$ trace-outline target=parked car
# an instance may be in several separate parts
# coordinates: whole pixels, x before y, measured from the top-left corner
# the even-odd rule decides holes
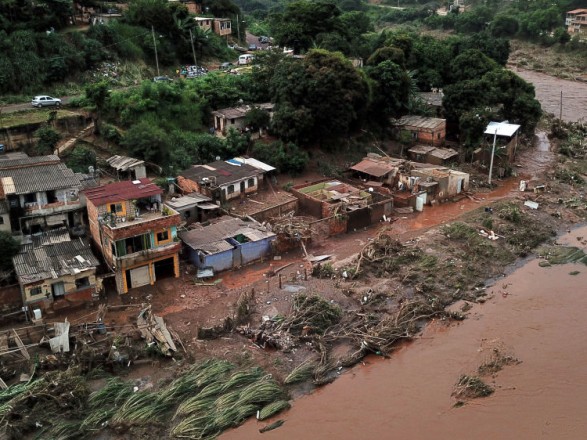
[[[256,51],[258,48],[256,44],[249,44],[248,49],[250,51]]]
[[[166,76],[157,76],[153,78],[154,83],[155,82],[163,82],[172,81],[172,79]]]
[[[270,42],[270,38],[266,36],[260,36],[258,39],[259,43],[264,44],[266,44]]]
[[[62,103],[61,99],[45,95],[39,95],[37,96],[36,96],[32,99],[31,104],[33,107],[37,107],[39,108],[49,106],[54,106],[59,107]]]
[[[252,63],[254,59],[254,55],[250,54],[239,55],[238,64],[240,65],[244,65]]]
[[[228,70],[232,68],[234,66],[232,62],[223,62],[219,67],[220,70]]]

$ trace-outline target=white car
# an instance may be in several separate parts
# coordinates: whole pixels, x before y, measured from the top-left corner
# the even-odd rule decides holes
[[[40,96],[36,96],[32,99],[31,104],[33,107],[37,107],[39,108],[49,106],[54,106],[58,107],[61,106],[61,99],[45,95],[38,95]]]

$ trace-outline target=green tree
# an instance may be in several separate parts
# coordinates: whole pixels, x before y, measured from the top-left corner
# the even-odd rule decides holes
[[[383,123],[390,117],[399,117],[406,113],[409,97],[411,82],[407,73],[397,64],[391,61],[384,61],[376,66],[367,68],[367,73],[369,77],[373,82],[372,88],[371,114],[372,118]]]
[[[468,49],[452,60],[450,67],[450,75],[453,83],[470,79],[480,78],[487,73],[500,67],[495,61],[484,55],[481,51],[474,49]]]
[[[290,142],[286,143],[279,141],[268,144],[258,142],[253,146],[252,155],[257,159],[272,165],[281,173],[288,173],[292,175],[297,175],[303,172],[309,160],[308,154],[302,150],[295,144]]]
[[[366,79],[340,54],[319,50],[311,50],[303,60],[284,61],[277,68],[271,82],[272,100],[277,104],[272,128],[285,139],[306,141],[314,140],[321,144],[328,139],[332,141],[347,134],[361,119],[367,107],[368,97]]]
[[[88,101],[94,123],[94,134],[100,134],[100,126],[102,113],[103,113],[110,93],[108,84],[105,80],[97,83],[86,86],[85,93],[86,100]]]
[[[269,126],[270,122],[270,116],[268,112],[258,107],[253,106],[252,110],[249,110],[245,116],[245,122],[246,126],[250,127],[254,130],[258,130]]]
[[[81,173],[87,173],[89,166],[96,166],[96,156],[95,152],[91,149],[87,147],[82,145],[77,145],[73,150],[66,158],[65,162],[69,168],[76,172]]]
[[[334,2],[328,0],[317,2],[306,0],[298,0],[287,4],[285,11],[282,13],[273,14],[271,18],[271,30],[277,44],[281,46],[291,47],[297,52],[307,50],[311,47],[316,38],[319,34],[332,32],[337,30],[341,30],[341,24],[339,19],[341,12]]]
[[[44,126],[35,131],[35,135],[38,139],[34,152],[38,155],[43,155],[52,154],[55,149],[60,138],[60,134],[52,128],[48,126]]]
[[[518,32],[519,28],[519,24],[517,18],[508,14],[503,13],[496,16],[490,25],[490,31],[493,36],[498,37],[512,37]]]
[[[12,258],[18,253],[20,249],[20,245],[18,241],[8,232],[4,231],[0,231],[0,249],[2,249],[2,252],[0,252],[0,271],[12,271],[13,267]]]
[[[121,146],[127,150],[129,155],[135,157],[160,165],[164,165],[168,163],[169,158],[168,156],[170,148],[169,137],[167,133],[159,127],[147,121],[141,121],[130,128],[125,134],[121,142]]]

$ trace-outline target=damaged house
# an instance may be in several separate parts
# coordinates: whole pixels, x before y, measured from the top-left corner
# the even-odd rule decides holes
[[[44,310],[65,307],[93,300],[97,293],[96,269],[99,265],[98,259],[93,255],[89,243],[84,239],[79,238],[72,241],[66,228],[61,228],[37,236],[33,236],[24,241],[19,252],[13,259],[15,270],[22,295],[23,304]]]
[[[328,235],[334,235],[369,226],[380,221],[392,213],[393,203],[391,196],[382,194],[372,191],[366,191],[337,180],[325,179],[315,182],[294,186],[291,190],[292,194],[298,198],[300,210],[316,218],[323,220],[327,226],[324,232]]]
[[[420,143],[429,144],[436,146],[443,144],[445,142],[446,132],[446,120],[438,118],[408,115],[391,122],[401,131],[406,131],[410,133],[413,141]]]
[[[263,181],[265,171],[249,164],[240,162],[234,159],[225,161],[220,160],[204,165],[195,165],[190,168],[179,173],[177,179],[178,185],[185,194],[196,192],[207,196],[216,201],[224,202],[235,198],[242,197],[246,194],[256,193]]]
[[[115,171],[118,180],[135,180],[147,177],[145,165],[145,161],[125,156],[115,155],[105,160]]]
[[[87,200],[88,217],[92,241],[102,254],[109,268],[115,273],[116,287],[119,293],[127,293],[129,289],[155,283],[157,279],[165,277],[179,277],[179,253],[181,246],[177,237],[177,227],[181,221],[179,213],[173,209],[163,204],[161,196],[163,191],[148,178],[138,180],[117,182],[84,191],[84,195]]]
[[[216,272],[239,267],[266,257],[271,253],[271,242],[276,239],[276,235],[257,223],[249,222],[236,218],[225,216],[214,220],[208,226],[196,225],[194,229],[180,233],[180,237],[188,249],[189,261],[199,269],[211,269]]]

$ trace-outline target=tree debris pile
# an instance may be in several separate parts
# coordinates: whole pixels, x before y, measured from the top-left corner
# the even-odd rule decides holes
[[[50,373],[39,379],[10,387],[0,393],[0,424],[9,439],[19,439],[31,433],[40,438],[69,439],[85,437],[111,427],[120,433],[150,427],[161,432],[161,437],[204,439],[213,439],[227,428],[236,426],[259,411],[259,419],[267,418],[289,407],[286,393],[282,387],[258,367],[240,370],[227,361],[211,359],[190,367],[167,385],[155,391],[138,389],[133,383],[111,377],[100,390],[90,394],[86,384],[86,380],[78,369]]]
[[[505,353],[498,348],[494,348],[491,352],[490,358],[478,367],[478,372],[480,376],[492,375],[502,370],[505,366],[514,365],[521,363],[521,361],[511,355]]]
[[[477,398],[486,397],[490,395],[496,390],[488,385],[480,378],[478,376],[462,375],[456,385],[452,395],[458,399],[465,399],[465,400]]]

